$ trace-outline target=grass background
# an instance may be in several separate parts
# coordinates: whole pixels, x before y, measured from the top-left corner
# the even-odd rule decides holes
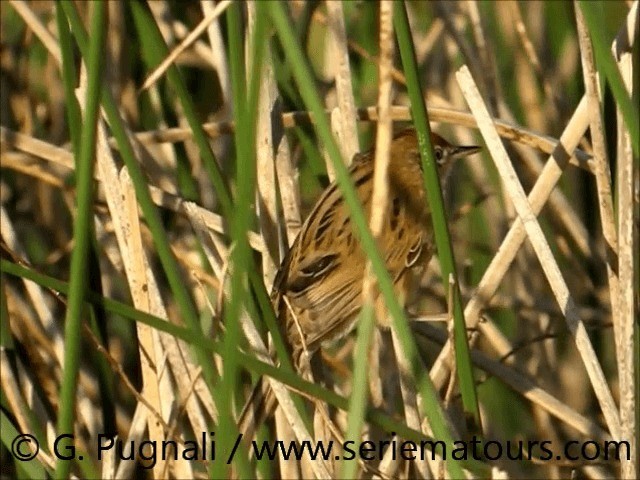
[[[276,370],[254,361],[242,332],[241,322],[254,321],[262,335],[273,320],[267,296],[279,260],[320,192],[335,175],[348,196],[342,160],[346,138],[332,145],[329,130],[350,131],[362,151],[372,145],[376,126],[340,103],[339,52],[348,52],[347,89],[358,109],[377,105],[380,6],[366,2],[345,2],[336,14],[322,2],[256,2],[254,15],[238,4],[228,5],[220,18],[176,59],[150,88],[140,90],[150,73],[215,6],[209,2],[98,3],[1,2],[0,87],[2,239],[2,470],[8,477],[82,476],[225,477],[228,466],[212,461],[158,463],[97,460],[96,434],[116,435],[122,440],[175,439],[184,443],[212,430],[221,452],[235,441],[233,418],[257,374],[269,373],[346,411],[347,399],[305,384],[284,368]],[[624,24],[636,2],[586,2],[584,8],[569,2],[408,2],[411,42],[395,37],[393,106],[418,106],[410,81],[414,76],[429,108],[469,111],[454,74],[467,63],[491,114],[520,128],[517,141],[506,141],[507,150],[526,192],[531,190],[551,149],[524,145],[532,132],[555,140],[561,137],[586,91],[575,8],[584,9],[588,37],[594,42],[595,68],[602,92],[594,98],[604,128],[579,135],[581,152],[563,172],[558,188],[537,217],[593,346],[594,355],[622,415],[622,432],[614,432],[604,417],[580,354],[530,242],[524,241],[492,298],[478,300],[478,288],[517,214],[488,151],[457,165],[445,201],[462,307],[480,301],[483,322],[471,334],[471,347],[505,368],[506,372],[456,359],[457,368],[473,368],[475,381],[452,384],[431,372],[446,415],[454,425],[441,424],[447,436],[468,435],[461,410],[474,411],[461,401],[458,391],[477,391],[485,440],[606,440],[608,435],[631,441],[637,463],[637,372],[637,236],[638,198],[624,194],[630,183],[638,189],[637,103],[621,94],[604,56]],[[574,470],[587,477],[632,476],[632,462],[607,461],[601,453],[596,461],[488,461],[428,466],[437,475],[460,476],[462,466],[486,477],[488,466],[497,466],[513,477],[566,477]],[[431,391],[425,376],[439,354],[446,327],[411,321],[413,335],[401,335],[402,344],[418,346],[412,365],[422,399]],[[413,312],[442,313],[448,306],[440,264],[433,260]],[[372,422],[405,438],[422,438],[403,413],[410,408],[396,392]],[[455,143],[485,145],[477,129],[430,110],[431,127]],[[338,391],[348,398],[354,337],[328,350]],[[34,433],[43,447],[34,462],[16,462],[9,452],[16,431]],[[56,433],[73,432],[84,461],[56,462],[51,450]],[[287,476],[295,467],[237,460],[235,475]],[[253,141],[259,135],[281,141],[277,155],[265,155]],[[261,83],[276,100],[275,114],[259,104]],[[425,400],[422,408],[437,434],[439,408]],[[426,472],[406,463],[387,475],[414,477]],[[344,18],[345,40],[328,27],[337,16]],[[344,128],[320,111],[338,107]],[[398,108],[393,116],[408,123],[409,110]],[[380,379],[398,373],[383,362]],[[402,24],[395,5],[393,26],[401,33]],[[533,398],[530,381],[547,396]],[[344,427],[348,415],[337,413],[335,422]],[[416,68],[407,63],[406,50],[415,55]],[[630,64],[637,69],[637,45]],[[96,132],[96,116],[106,121]],[[626,150],[615,142],[628,137]],[[84,57],[89,75],[80,74]]]

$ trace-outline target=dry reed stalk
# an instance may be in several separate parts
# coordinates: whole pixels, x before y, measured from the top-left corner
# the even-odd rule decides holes
[[[638,457],[639,453],[637,413],[640,400],[638,394],[638,366],[634,359],[634,336],[637,340],[637,318],[638,306],[634,304],[634,281],[637,277],[639,243],[638,232],[634,228],[638,221],[638,198],[634,198],[634,184],[637,189],[640,182],[637,161],[635,163],[631,146],[630,132],[625,128],[621,112],[617,108],[617,156],[618,242],[618,275],[619,285],[617,302],[619,319],[613,326],[617,330],[616,341],[620,395],[621,437],[632,441],[630,461],[622,462],[621,471],[621,478],[638,478]],[[611,46],[629,96],[633,98],[633,77],[632,46],[637,39],[638,29],[638,11],[639,5],[637,1],[632,4],[620,33]]]

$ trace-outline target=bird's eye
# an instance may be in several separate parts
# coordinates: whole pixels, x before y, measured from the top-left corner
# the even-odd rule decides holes
[[[434,148],[434,150],[435,158],[438,164],[441,164],[443,161],[444,153],[442,148],[438,146]]]

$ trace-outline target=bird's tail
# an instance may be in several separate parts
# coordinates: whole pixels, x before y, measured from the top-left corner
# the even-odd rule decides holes
[[[253,439],[258,429],[266,420],[272,416],[275,411],[277,404],[277,399],[268,381],[265,377],[261,377],[251,393],[241,412],[238,422],[238,428],[244,439],[249,442]]]

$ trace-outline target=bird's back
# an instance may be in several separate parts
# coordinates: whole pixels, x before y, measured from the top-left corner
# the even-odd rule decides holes
[[[362,305],[362,285],[367,257],[360,245],[348,208],[337,185],[333,183],[325,191],[317,202],[285,258],[274,283],[273,299],[289,344],[301,348],[305,346],[312,353],[323,343],[333,341],[350,332]],[[403,132],[393,140],[389,169],[389,196],[385,218],[386,224],[378,241],[378,246],[393,280],[399,288],[407,288],[402,279],[408,270],[425,263],[431,255],[433,241],[426,225],[430,221],[426,205],[415,134]],[[350,175],[367,218],[370,214],[373,182],[374,151],[356,156],[350,170]]]

